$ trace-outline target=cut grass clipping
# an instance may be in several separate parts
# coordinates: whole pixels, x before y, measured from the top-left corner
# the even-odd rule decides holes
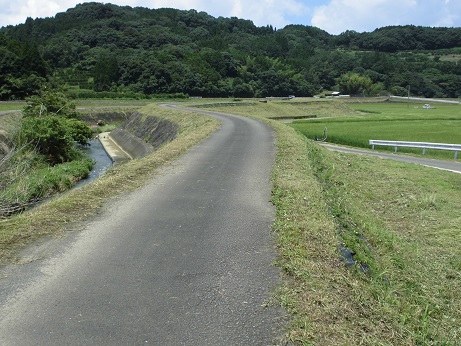
[[[106,202],[125,192],[135,189],[143,185],[147,180],[155,175],[157,168],[169,162],[206,137],[217,128],[218,122],[212,118],[188,112],[179,112],[166,109],[153,105],[147,105],[139,111],[147,116],[163,117],[178,124],[180,128],[177,138],[145,158],[133,160],[122,165],[115,166],[109,170],[100,178],[80,188],[71,191],[24,213],[0,222],[0,264],[14,260],[19,250],[30,241],[42,236],[58,236],[67,230],[77,228],[76,222],[84,220],[97,214]]]
[[[283,124],[263,118],[289,114],[295,108],[297,114],[308,113],[310,104],[301,105],[273,103],[236,107],[217,107],[221,112],[248,114],[268,122],[275,128],[277,135],[277,155],[273,173],[273,201],[277,208],[274,228],[280,253],[278,264],[284,271],[284,283],[278,293],[279,302],[294,316],[286,334],[295,344],[310,345],[458,345],[461,338],[461,252],[458,245],[461,239],[461,212],[458,207],[461,190],[461,175],[408,164],[368,157],[330,152]],[[165,116],[181,124],[182,132],[178,138],[150,156],[111,170],[101,179],[27,213],[0,224],[1,255],[13,257],[11,243],[31,240],[39,234],[57,234],[76,225],[70,221],[83,220],[92,215],[108,200],[125,191],[141,186],[157,167],[208,135],[217,125],[213,120],[199,115],[169,111],[148,105],[142,113]],[[330,103],[335,116],[347,116],[355,113],[347,105]],[[353,256],[354,262],[348,267],[339,249],[347,249]],[[329,114],[328,102],[316,104],[316,113]]]
[[[274,189],[273,201],[277,209],[274,227],[280,252],[278,264],[286,274],[283,286],[278,294],[279,302],[294,315],[287,333],[292,342],[304,345],[459,345],[461,337],[461,251],[458,246],[461,240],[461,212],[459,205],[461,190],[461,175],[415,165],[356,155],[330,152],[281,123],[269,121],[277,133],[277,156],[273,176]],[[267,103],[258,114],[258,105],[251,106],[250,114],[261,119],[271,115]],[[248,110],[243,107],[218,107],[219,111],[245,114]],[[353,262],[347,262],[340,250],[353,254]]]

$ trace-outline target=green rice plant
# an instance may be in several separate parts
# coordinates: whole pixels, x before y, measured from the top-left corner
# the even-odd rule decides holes
[[[294,344],[307,345],[457,345],[461,339],[461,329],[458,322],[461,318],[461,255],[458,244],[461,239],[459,200],[461,189],[461,178],[458,174],[447,172],[434,173],[433,169],[361,155],[346,154],[328,151],[281,122],[271,122],[277,133],[277,153],[273,177],[273,202],[276,207],[276,217],[273,227],[280,253],[277,263],[283,271],[285,279],[283,286],[278,292],[279,301],[294,317],[288,328],[288,337]],[[356,114],[335,117],[330,120],[341,125],[351,123],[365,126],[371,119],[384,125],[398,120],[401,124],[431,120],[416,114],[407,119],[403,116],[407,106],[400,104],[390,104],[391,112]],[[252,115],[261,119],[273,116],[267,103],[265,107],[253,106],[249,107],[219,108],[219,111]],[[346,267],[338,251],[339,242],[353,250],[355,259],[368,265],[372,270],[365,272],[358,266]],[[449,120],[454,114],[438,114],[434,123]],[[375,108],[376,112],[381,112],[386,103]],[[306,120],[307,124],[325,120]],[[357,104],[358,108],[369,107],[364,104]],[[318,130],[323,134],[323,123]],[[459,110],[455,105],[448,109]],[[411,113],[419,110],[410,107]]]
[[[359,105],[364,108],[379,115],[368,114],[357,116],[316,119],[293,122],[289,125],[310,139],[321,138],[327,128],[327,142],[363,148],[370,148],[369,139],[424,142],[449,143],[460,144],[461,140],[459,136],[461,129],[460,105],[446,105],[440,108],[428,110],[424,109],[412,109],[407,112],[405,106],[398,104]],[[425,155],[449,159],[454,157],[453,152],[434,150],[426,150]],[[398,148],[399,152],[423,155],[422,149]],[[393,147],[375,147],[376,150],[393,151]]]

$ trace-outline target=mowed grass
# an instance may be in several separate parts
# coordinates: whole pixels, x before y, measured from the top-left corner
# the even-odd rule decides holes
[[[216,105],[217,111],[252,116],[268,123],[274,128],[277,136],[277,154],[273,170],[273,202],[277,209],[273,229],[280,255],[276,263],[283,271],[283,284],[277,292],[278,301],[294,316],[286,332],[290,340],[297,345],[459,345],[461,338],[461,213],[460,209],[461,175],[393,161],[328,151],[284,123],[268,119],[282,115],[288,118],[294,114],[307,115],[315,113],[319,117],[358,117],[375,115],[363,111],[364,105],[351,105],[340,102],[302,100],[298,102],[249,102],[243,106]],[[2,259],[14,259],[15,247],[43,235],[62,235],[66,230],[79,229],[78,223],[99,213],[104,204],[122,194],[141,186],[162,165],[183,152],[213,131],[218,124],[209,118],[186,112],[167,110],[151,105],[143,109],[143,113],[164,116],[181,124],[181,136],[150,156],[115,168],[99,180],[10,220],[0,223],[0,254]],[[341,244],[354,251],[358,264],[348,269],[342,261],[337,247]]]
[[[0,112],[4,111],[21,110],[23,109],[26,104],[26,102],[22,101],[1,101],[0,104]]]
[[[347,116],[357,114],[355,110],[351,108],[344,102],[332,102],[326,99],[297,98],[296,101],[292,100],[269,101],[265,100],[242,100],[236,101],[231,99],[227,100],[203,100],[190,103],[190,105],[195,105],[202,108],[213,108],[218,111],[229,112],[235,111],[238,114],[276,119],[290,119],[302,117],[313,118],[317,117],[321,118],[339,116]]]
[[[157,174],[159,168],[169,163],[195,144],[201,141],[217,128],[218,122],[212,118],[189,112],[180,112],[164,109],[152,103],[138,109],[143,115],[150,116],[163,117],[178,124],[180,129],[179,134],[176,139],[166,144],[153,153],[141,159],[136,159],[121,165],[114,166],[98,179],[86,185],[68,192],[19,215],[0,221],[0,265],[16,260],[20,250],[32,241],[44,236],[63,236],[68,231],[81,229],[82,225],[78,222],[83,222],[100,213],[105,204],[118,198],[123,194],[134,190],[140,187]]]
[[[308,138],[322,138],[326,127],[327,142],[365,148],[370,148],[369,139],[404,141],[448,143],[461,144],[461,105],[451,104],[431,104],[436,108],[426,109],[422,108],[422,104],[388,103],[381,103],[377,104],[349,104],[348,107],[356,112],[353,116],[294,121],[291,126]],[[430,156],[442,158],[454,158],[454,153],[429,149],[426,154]],[[399,148],[399,152],[422,154],[422,149],[405,149]],[[376,147],[377,150],[395,150],[391,147]]]
[[[280,111],[280,105],[263,105],[254,104],[240,107],[216,107],[218,111],[254,116],[273,125],[277,134],[277,154],[273,174],[273,202],[276,206],[276,218],[273,226],[280,254],[277,264],[283,270],[284,282],[277,295],[280,302],[294,317],[287,331],[289,339],[297,345],[459,345],[461,341],[461,223],[461,175],[420,166],[358,155],[330,152],[283,123],[267,119]],[[356,264],[347,268],[339,252],[340,245],[355,252]],[[347,105],[349,115],[334,115],[345,119],[350,116],[371,116],[351,109],[357,105]],[[331,103],[334,113],[339,106]]]

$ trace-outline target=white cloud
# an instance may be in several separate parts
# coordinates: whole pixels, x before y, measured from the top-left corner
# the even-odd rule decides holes
[[[104,2],[120,5],[135,7],[162,8],[162,7],[182,9],[183,10],[195,9],[198,11],[203,11],[215,17],[228,17],[235,16],[244,19],[248,19],[253,21],[258,26],[272,25],[280,28],[288,24],[292,24],[290,18],[304,16],[307,14],[308,7],[303,4],[303,0],[287,0],[283,1],[269,0],[252,0],[251,2],[242,0],[126,0],[110,0]],[[56,0],[17,0],[13,2],[10,0],[0,0],[0,26],[13,25],[24,23],[27,17],[37,18],[52,17],[57,13],[65,11],[76,6],[76,4],[89,1],[69,0],[60,1]]]
[[[159,8],[166,7],[186,10],[193,9],[206,12],[215,17],[229,17],[233,16],[251,20],[258,26],[271,25],[280,29],[289,24],[301,24],[317,26],[333,34],[338,34],[347,30],[364,31],[371,31],[376,28],[391,25],[404,25],[408,24],[428,26],[461,26],[461,0],[310,0],[169,0],[107,0],[106,3],[135,7]],[[51,17],[81,3],[90,1],[71,0],[0,0],[0,26],[13,25],[24,23],[27,17],[38,18]]]
[[[319,27],[333,34],[338,34],[346,30],[367,31],[370,27],[375,28],[383,26],[399,24],[404,14],[410,11],[414,11],[417,6],[416,0],[369,0],[366,2],[359,0],[331,0],[329,4],[316,9],[312,18],[312,25]]]
[[[235,17],[252,20],[256,26],[261,26],[272,25],[280,28],[291,23],[290,18],[293,16],[301,16],[307,13],[307,6],[303,4],[303,0],[287,0],[283,1],[275,0],[252,0],[251,2],[246,0],[161,0],[145,1],[139,0],[134,2],[138,3],[138,6],[145,6],[150,8],[171,7],[181,9],[195,9],[198,11],[203,11],[215,17]]]
[[[293,24],[292,19],[294,17],[301,17],[308,13],[308,8],[302,1],[290,0],[281,1],[271,0],[253,0],[250,4],[248,1],[238,0],[228,2],[233,2],[233,7],[231,12],[231,16],[235,16],[241,18],[250,19],[258,26],[272,25],[278,28],[281,28],[289,24]]]
[[[454,3],[453,1],[445,0],[370,0],[366,1],[358,0],[329,0],[328,4],[316,8],[312,17],[311,24],[321,28],[333,34],[338,34],[347,30],[354,30],[359,32],[368,31],[372,31],[376,28],[392,25],[404,25],[441,26],[461,26],[461,20],[460,15],[461,11],[461,2]]]
[[[75,6],[73,1],[60,1],[62,2],[47,0],[20,0],[16,1],[0,0],[0,26],[13,25],[24,23],[27,17],[36,18],[41,18],[54,16],[57,13],[63,11],[63,8],[67,8],[65,3],[69,3],[71,7]]]

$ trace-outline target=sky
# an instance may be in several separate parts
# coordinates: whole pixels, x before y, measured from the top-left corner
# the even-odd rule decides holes
[[[359,32],[370,32],[378,28],[393,25],[414,25],[432,27],[461,27],[461,0],[113,0],[108,2],[98,1],[93,2],[109,3],[126,6],[136,7],[159,8],[166,7],[186,10],[193,9],[206,12],[215,17],[235,17],[252,20],[256,26],[271,25],[278,29],[290,24],[298,24],[314,26],[336,35],[348,30],[353,30]],[[27,17],[36,18],[54,17],[58,13],[74,7],[79,3],[88,2],[79,0],[0,0],[0,27],[24,23]]]

